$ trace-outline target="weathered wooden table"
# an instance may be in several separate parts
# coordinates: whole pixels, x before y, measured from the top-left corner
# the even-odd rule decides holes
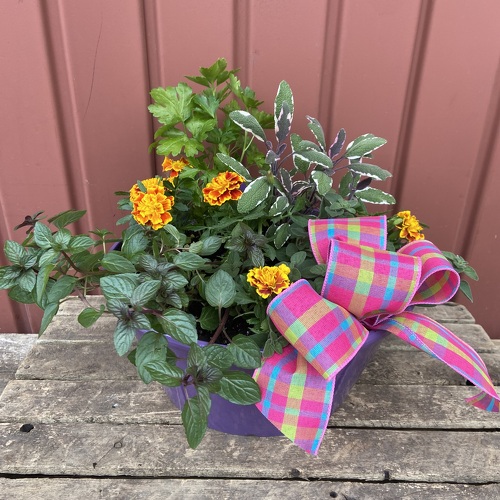
[[[80,327],[75,318],[81,306],[77,300],[66,303],[45,335],[34,343],[34,336],[1,335],[0,399],[0,499],[89,499],[280,498],[343,499],[457,498],[500,499],[500,417],[465,405],[464,398],[478,392],[451,369],[394,338],[386,340],[344,404],[333,416],[317,458],[309,456],[284,438],[262,438],[231,436],[210,430],[197,451],[187,447],[179,414],[156,383],[146,387],[137,378],[134,367],[125,359],[118,358],[112,345],[113,318],[103,318],[89,330]],[[462,305],[449,305],[423,309],[426,313],[449,327],[482,354],[495,384],[500,386],[500,350]],[[32,343],[33,349],[19,362]]]

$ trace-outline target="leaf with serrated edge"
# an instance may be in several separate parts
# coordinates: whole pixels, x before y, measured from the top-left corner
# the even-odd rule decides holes
[[[129,350],[135,338],[136,333],[136,329],[128,322],[122,320],[118,320],[115,330],[114,335],[114,345],[117,353],[121,356],[125,355]]]
[[[250,375],[239,371],[224,372],[224,377],[220,380],[221,388],[218,394],[229,401],[241,405],[249,405],[257,403],[261,400],[261,392],[259,387]]]
[[[77,320],[83,327],[87,328],[93,325],[102,315],[104,313],[105,307],[102,303],[99,310],[93,309],[95,308],[89,307],[85,308],[78,316]]]
[[[131,303],[136,306],[143,306],[152,299],[154,298],[161,285],[161,281],[157,280],[150,280],[140,284],[133,292],[131,299]]]
[[[150,373],[145,366],[148,363],[154,361],[161,361],[165,359],[167,350],[167,341],[164,335],[153,331],[145,333],[140,339],[135,354],[135,364],[139,375],[144,382],[148,384],[153,380]]]
[[[204,266],[205,260],[200,256],[194,253],[186,252],[178,254],[174,257],[173,262],[177,267],[183,270],[187,270],[187,271],[199,269]]]
[[[55,302],[57,303],[49,303],[45,308],[40,327],[39,334],[40,336],[44,332],[54,317],[57,313],[59,308],[59,303]]]
[[[208,364],[216,367],[222,370],[226,370],[230,368],[234,363],[234,359],[230,352],[226,348],[221,345],[213,344],[204,347],[204,349]]]
[[[164,361],[155,359],[145,363],[144,367],[150,374],[153,379],[163,385],[170,387],[177,387],[181,385],[184,374],[183,370]]]
[[[43,249],[47,249],[51,248],[54,243],[54,239],[50,230],[47,226],[40,222],[36,222],[34,230],[34,238],[35,242],[39,247]]]
[[[210,277],[205,287],[205,295],[208,302],[211,306],[218,308],[227,308],[234,302],[234,298],[236,294],[236,285],[232,277],[226,272],[222,270],[219,270]]]
[[[26,252],[25,248],[17,242],[11,240],[7,240],[4,245],[4,252],[9,261],[13,264],[18,265],[20,264],[22,258]]]
[[[246,336],[238,335],[232,339],[232,341],[227,348],[232,355],[237,366],[244,368],[254,369],[260,367],[261,363],[261,353],[259,348],[255,342]]]
[[[184,344],[190,345],[192,343],[197,341],[197,332],[195,319],[190,315],[178,309],[170,309],[165,311],[162,316],[157,318],[166,333],[172,336],[176,340]]]
[[[187,439],[189,446],[193,449],[197,447],[203,438],[206,432],[208,424],[208,412],[205,405],[198,395],[187,400],[184,405],[181,416]]]

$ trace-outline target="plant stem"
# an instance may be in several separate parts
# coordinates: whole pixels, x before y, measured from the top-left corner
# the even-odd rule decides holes
[[[224,329],[226,323],[229,316],[229,309],[226,309],[223,316],[222,317],[219,325],[213,336],[211,338],[209,342],[209,344],[214,344]]]

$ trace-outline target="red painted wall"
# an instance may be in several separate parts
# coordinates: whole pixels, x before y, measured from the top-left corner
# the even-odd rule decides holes
[[[173,84],[219,57],[226,57],[232,67],[241,67],[241,80],[255,89],[270,111],[278,83],[284,78],[291,84],[296,100],[295,125],[300,133],[307,134],[305,114],[317,117],[326,127],[330,138],[342,125],[350,138],[369,131],[390,141],[376,156],[377,163],[395,174],[383,187],[395,194],[401,208],[409,208],[431,227],[426,235],[444,249],[464,255],[479,272],[481,280],[473,286],[476,302],[468,307],[492,337],[500,337],[500,329],[494,313],[500,292],[500,268],[496,258],[500,253],[497,194],[500,186],[500,67],[499,2],[495,0],[335,0],[142,0],[1,0],[0,11],[0,240],[23,237],[11,229],[27,215],[43,208],[49,215],[69,208],[89,209],[88,222],[78,227],[82,231],[90,227],[112,227],[119,216],[113,191],[128,189],[137,179],[151,176],[157,168],[155,158],[147,152],[154,126],[147,109],[149,88]],[[4,291],[0,292],[0,332],[37,331],[39,316],[32,309],[10,303]]]

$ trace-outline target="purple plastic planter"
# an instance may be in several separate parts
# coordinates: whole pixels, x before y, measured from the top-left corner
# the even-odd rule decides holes
[[[238,405],[230,402],[216,394],[211,394],[211,409],[208,419],[208,428],[236,435],[268,437],[281,435],[281,432],[264,417],[255,405]],[[371,331],[366,341],[357,354],[339,373],[336,378],[336,385],[332,409],[332,413],[340,406],[368,363],[372,358],[380,343],[389,333],[381,331]],[[178,358],[177,364],[181,369],[186,369],[186,360],[189,346],[180,343],[166,335],[169,347],[173,350]],[[186,400],[183,387],[164,387],[165,391],[175,406],[181,410]],[[190,397],[195,395],[195,388],[188,385],[187,390]],[[243,371],[251,375],[254,371],[235,367],[235,369]],[[199,346],[207,345],[207,342],[198,341]]]

